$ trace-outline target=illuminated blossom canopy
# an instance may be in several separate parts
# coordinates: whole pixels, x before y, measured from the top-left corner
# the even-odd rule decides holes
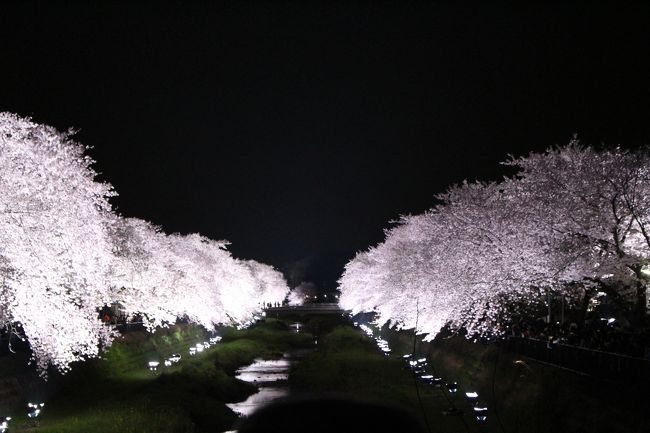
[[[140,315],[148,328],[152,329],[173,322],[178,317],[185,317],[208,328],[224,323],[244,323],[250,320],[262,301],[274,302],[283,300],[288,289],[282,274],[271,267],[253,260],[243,261],[233,258],[226,248],[228,243],[224,241],[214,241],[198,234],[182,235],[166,235],[160,229],[145,221],[133,218],[115,218],[112,231],[115,259],[111,277],[112,298],[129,316]]]
[[[299,306],[314,300],[317,296],[318,292],[318,288],[316,284],[312,282],[307,281],[303,281],[291,290],[287,298],[288,304],[291,306]]]
[[[272,302],[284,300],[288,288],[282,275],[269,266],[252,261],[237,260],[226,250],[227,242],[211,240],[200,235],[167,235],[159,228],[147,222],[133,218],[123,218],[113,213],[108,199],[116,194],[109,184],[96,181],[91,159],[85,155],[85,148],[71,139],[72,132],[63,133],[9,113],[0,113],[0,279],[0,328],[5,328],[29,340],[36,366],[44,376],[48,365],[66,372],[72,362],[96,356],[103,345],[109,345],[116,334],[114,329],[100,320],[99,309],[117,303],[130,316],[141,316],[150,330],[171,323],[181,316],[209,328],[221,323],[243,323],[250,320],[262,300]]]
[[[109,302],[107,274],[112,259],[111,248],[103,222],[110,211],[108,199],[113,193],[110,185],[93,181],[96,173],[91,169],[92,160],[84,154],[84,147],[70,140],[70,135],[3,112],[0,117],[0,254],[2,265],[2,287],[0,291],[0,323],[5,326],[21,325],[23,334],[28,338],[38,367],[43,371],[49,363],[64,370],[71,362],[98,354],[98,342],[109,343],[112,331],[99,322],[96,308]]]
[[[463,183],[438,196],[440,204],[421,215],[403,217],[398,225],[387,232],[385,242],[359,254],[347,264],[340,280],[341,306],[354,312],[375,311],[380,325],[389,321],[399,326],[416,329],[430,340],[446,325],[454,329],[465,329],[469,335],[499,335],[511,319],[525,314],[528,308],[544,301],[549,293],[559,293],[571,299],[590,297],[601,290],[624,302],[635,305],[640,314],[645,314],[647,285],[644,270],[650,256],[649,228],[650,204],[649,178],[650,159],[645,148],[633,152],[620,149],[597,151],[573,141],[569,145],[504,162],[519,169],[518,175],[496,183]]]
[[[257,296],[256,301],[264,305],[268,303],[282,302],[287,295],[288,289],[287,283],[282,273],[276,270],[271,266],[252,260],[244,261],[245,266],[249,268],[253,276],[258,287],[256,291]]]

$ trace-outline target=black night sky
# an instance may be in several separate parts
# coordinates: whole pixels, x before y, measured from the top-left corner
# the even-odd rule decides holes
[[[650,143],[650,6],[639,4],[595,6],[589,2],[566,5],[452,5],[446,2],[182,2],[167,3],[23,2],[2,5],[0,12],[0,111],[10,111],[62,129],[79,128],[78,140],[89,146],[103,179],[112,183],[120,194],[113,202],[120,213],[153,221],[169,232],[200,232],[212,238],[231,240],[234,256],[269,262],[294,277],[333,287],[347,259],[383,238],[382,230],[401,214],[421,212],[434,204],[433,195],[464,179],[497,179],[506,172],[498,164],[509,152],[517,155],[567,142],[575,132],[586,143],[634,146]]]

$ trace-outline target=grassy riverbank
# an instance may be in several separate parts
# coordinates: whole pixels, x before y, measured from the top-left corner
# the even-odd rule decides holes
[[[412,413],[421,423],[424,429],[427,424],[435,426],[434,431],[452,432],[463,431],[462,421],[457,417],[447,417],[441,414],[443,410],[451,405],[441,391],[421,383],[416,383],[410,371],[405,368],[405,362],[396,356],[386,356],[380,352],[375,343],[359,330],[349,326],[339,326],[319,338],[318,350],[305,358],[292,370],[290,377],[292,392],[298,394],[319,395],[332,394],[395,406]]]
[[[643,417],[645,400],[637,384],[620,385],[583,376],[526,359],[498,350],[495,346],[469,342],[463,339],[443,339],[428,343],[418,343],[417,353],[427,354],[436,370],[430,372],[460,384],[459,393],[453,394],[416,381],[400,355],[414,351],[410,333],[383,330],[393,349],[391,357],[382,354],[373,340],[339,316],[306,318],[301,333],[292,332],[287,321],[269,319],[246,330],[221,329],[222,341],[216,346],[192,358],[186,349],[207,337],[201,327],[175,326],[152,335],[141,332],[130,332],[99,359],[75,365],[71,373],[61,378],[55,377],[37,426],[26,419],[23,402],[12,411],[2,410],[1,416],[14,416],[10,432],[68,433],[197,433],[229,430],[237,418],[225,403],[245,400],[256,388],[233,377],[235,370],[259,357],[273,359],[295,348],[317,347],[291,370],[290,383],[293,395],[307,394],[319,396],[334,394],[397,406],[410,412],[424,425],[429,424],[431,431],[452,432],[495,432],[504,430],[508,432],[601,431],[628,433],[647,431],[648,421]],[[477,422],[463,392],[478,391],[481,401],[489,406],[488,419],[484,424]],[[179,364],[154,373],[148,371],[145,364],[152,359],[162,360],[176,351],[184,356]],[[464,412],[463,417],[442,415],[452,404]]]
[[[621,433],[644,433],[650,430],[650,423],[645,415],[647,402],[645,395],[647,384],[639,383],[621,383],[606,377],[594,377],[547,364],[500,349],[497,345],[471,341],[461,337],[438,338],[431,342],[417,342],[417,352],[431,361],[436,374],[450,381],[457,381],[461,391],[476,391],[488,409],[488,419],[482,431],[518,433],[586,432]],[[411,332],[382,329],[382,335],[397,352],[405,353],[413,351],[413,336]]]
[[[100,360],[93,360],[75,365],[71,373],[60,379],[60,386],[48,399],[37,425],[26,418],[22,406],[14,411],[11,426],[13,432],[66,433],[130,433],[215,432],[229,430],[237,416],[224,404],[242,400],[256,391],[255,387],[234,378],[233,373],[240,366],[248,364],[256,357],[272,358],[289,349],[313,344],[310,335],[292,334],[285,323],[273,320],[268,320],[246,330],[222,329],[223,340],[215,346],[193,357],[188,354],[189,347],[208,338],[202,328],[191,326],[178,326],[163,330],[151,335],[141,332],[130,333],[111,347]],[[180,353],[183,357],[179,364],[151,373],[146,367],[149,360],[156,359],[161,361],[173,353]]]
[[[647,383],[621,383],[606,377],[595,377],[560,368],[502,350],[494,345],[474,343],[463,338],[439,339],[423,347],[444,376],[453,378],[482,394],[493,413],[496,405],[504,431],[513,433],[522,432],[540,433],[569,432],[644,433],[650,431],[650,422],[647,416]]]

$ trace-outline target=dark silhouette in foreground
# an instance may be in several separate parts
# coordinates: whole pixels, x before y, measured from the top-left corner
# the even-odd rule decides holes
[[[248,418],[243,421],[238,429],[238,433],[262,433],[266,432],[307,433],[358,433],[362,432],[419,433],[424,433],[414,416],[400,408],[341,397],[286,399],[274,402],[258,410]]]

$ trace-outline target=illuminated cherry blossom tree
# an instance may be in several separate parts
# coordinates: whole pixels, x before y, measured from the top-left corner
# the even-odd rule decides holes
[[[256,290],[257,301],[263,305],[270,303],[281,303],[287,295],[288,290],[288,286],[283,274],[269,265],[252,260],[244,261],[244,265],[249,268],[255,280],[258,287]]]
[[[630,152],[619,149],[599,152],[571,141],[570,145],[504,163],[520,168],[519,175],[496,183],[466,183],[453,187],[437,197],[441,204],[422,215],[403,217],[398,226],[388,231],[384,242],[358,255],[348,263],[340,280],[342,306],[355,311],[376,311],[379,323],[391,321],[399,326],[412,328],[433,338],[444,325],[467,331],[469,335],[499,334],[512,317],[525,314],[527,308],[543,302],[550,293],[559,293],[568,297],[576,296],[576,284],[587,290],[597,287],[615,295],[629,292],[626,287],[632,284],[637,307],[645,312],[646,281],[644,272],[650,250],[647,233],[648,209],[647,173],[650,163],[645,150]]]
[[[113,297],[129,315],[141,315],[150,329],[173,322],[178,317],[184,317],[209,329],[219,324],[248,322],[263,301],[273,302],[282,300],[289,289],[281,273],[268,266],[252,260],[246,261],[236,260],[226,249],[228,243],[224,241],[214,241],[198,234],[184,236],[176,234],[166,235],[158,228],[144,221],[136,219],[119,219],[114,223],[115,254],[117,258],[113,272]]]
[[[518,195],[525,198],[526,207],[531,215],[536,214],[535,223],[544,228],[545,233],[554,233],[561,237],[566,245],[571,244],[574,249],[582,252],[581,257],[584,261],[581,274],[575,277],[586,287],[590,285],[596,289],[604,291],[614,298],[631,299],[635,306],[637,315],[645,314],[647,278],[644,270],[650,256],[649,218],[650,214],[650,158],[646,149],[630,151],[619,148],[599,151],[581,145],[574,139],[568,146],[552,149],[543,154],[532,154],[527,157],[505,162],[521,170],[516,185]]]
[[[318,293],[318,287],[315,283],[307,281],[302,281],[302,282],[293,288],[292,288],[287,300],[290,306],[298,306],[303,305],[307,303],[313,302],[317,297]]]
[[[178,316],[178,309],[173,291],[182,278],[175,266],[176,256],[172,253],[167,236],[161,229],[145,221],[134,218],[124,218],[114,217],[110,225],[114,259],[112,263],[110,281],[111,299],[119,305],[129,318],[140,315],[145,325],[151,329],[174,322]]]
[[[117,302],[129,317],[141,316],[150,330],[172,323],[181,316],[209,329],[218,324],[236,324],[248,322],[264,301],[273,302],[283,300],[289,289],[282,275],[271,267],[254,261],[237,260],[226,250],[227,242],[211,240],[198,234],[168,235],[152,224],[133,218],[123,218],[113,213],[108,199],[115,194],[110,184],[96,182],[91,159],[84,154],[85,148],[71,139],[71,133],[59,133],[54,129],[8,113],[0,113],[0,322],[0,327],[9,329],[29,341],[37,368],[44,376],[49,365],[66,372],[72,362],[95,356],[117,335],[114,329],[100,320],[99,309]]]
[[[53,129],[7,113],[0,113],[0,254],[2,266],[2,284],[0,291],[0,326],[9,327],[20,325],[22,334],[29,340],[37,366],[43,372],[50,363],[63,371],[74,361],[97,355],[99,343],[108,344],[114,333],[100,322],[96,308],[109,302],[107,272],[112,259],[111,248],[103,222],[111,210],[107,199],[114,194],[110,185],[96,181],[91,159],[84,155],[84,147],[71,140],[69,133],[60,133]]]

